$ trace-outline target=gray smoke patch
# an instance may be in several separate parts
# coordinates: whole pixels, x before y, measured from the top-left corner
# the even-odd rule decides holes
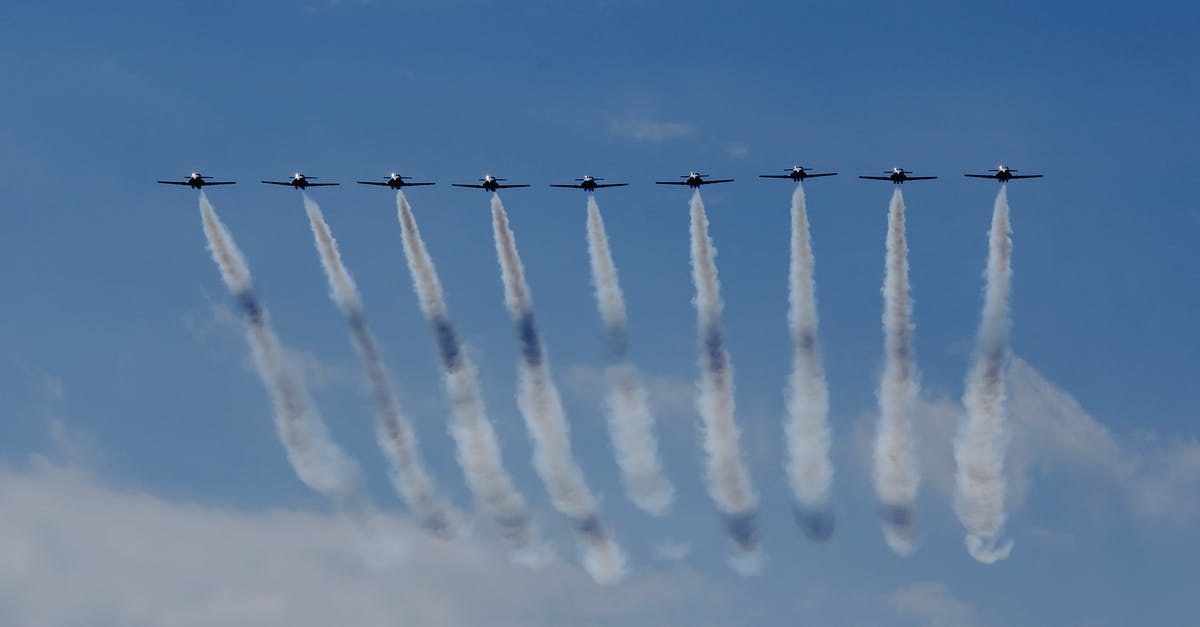
[[[304,202],[322,264],[328,279],[333,300],[346,319],[353,344],[361,360],[377,411],[377,441],[390,465],[390,478],[394,488],[418,519],[423,527],[435,536],[448,539],[456,535],[456,517],[448,506],[438,497],[435,485],[422,461],[415,433],[409,420],[402,410],[377,341],[366,321],[360,293],[341,257],[337,243],[316,201],[304,193]]]
[[[897,187],[890,202],[886,246],[885,277],[882,291],[884,302],[883,325],[885,340],[885,361],[878,394],[880,413],[874,450],[876,494],[880,500],[885,539],[892,549],[902,556],[912,555],[916,547],[916,527],[914,505],[920,479],[915,457],[912,421],[918,387],[916,370],[913,360],[912,337],[914,331],[909,287],[904,205],[901,190]]]
[[[487,415],[475,366],[459,339],[450,318],[434,263],[421,236],[415,217],[402,191],[397,191],[398,218],[402,229],[403,249],[419,302],[433,335],[446,395],[450,405],[449,432],[455,444],[456,456],[472,494],[498,526],[502,535],[521,561],[534,565],[544,561],[549,548],[542,543],[537,527],[528,513],[524,497],[517,490],[504,466],[497,436]]]
[[[534,448],[534,467],[545,486],[557,511],[572,521],[576,537],[584,550],[584,566],[596,581],[603,584],[615,583],[626,575],[625,555],[601,521],[597,512],[597,504],[570,449],[569,430],[558,389],[552,379],[549,364],[534,322],[531,297],[508,218],[498,196],[493,194],[491,205],[496,248],[506,295],[506,303],[515,326],[520,352],[518,390],[517,400]]]
[[[627,314],[615,264],[613,260],[600,210],[593,196],[588,196],[587,237],[593,284],[598,307],[604,327],[610,361],[606,371],[609,388],[606,401],[608,428],[627,495],[635,505],[654,516],[663,516],[669,509],[674,497],[674,488],[666,477],[658,453],[658,446],[653,427],[654,419],[641,375],[628,358]]]
[[[289,359],[270,322],[270,316],[255,293],[248,265],[229,232],[219,219],[203,192],[200,196],[200,208],[208,246],[227,286],[243,314],[246,333],[258,373],[271,399],[276,429],[291,464],[301,481],[329,499],[362,530],[372,533],[373,508],[362,493],[362,475],[359,465],[332,441],[325,424],[310,397],[300,371]]]
[[[833,471],[830,459],[831,433],[828,418],[829,408],[828,389],[817,339],[818,319],[816,307],[814,269],[815,265],[803,187],[798,183],[792,196],[791,213],[791,259],[789,273],[789,309],[788,320],[793,349],[793,365],[786,392],[787,415],[784,426],[788,455],[786,468],[794,502],[794,519],[810,539],[821,541],[829,539],[834,531],[834,515],[829,500]]]
[[[1004,454],[1007,442],[1005,405],[1006,395],[1005,368],[1009,358],[1009,297],[1011,289],[1011,258],[1012,244],[1006,186],[1002,186],[995,200],[990,232],[984,303],[972,367],[968,373],[963,401],[967,413],[956,440],[954,453],[957,466],[955,509],[967,532],[966,543],[969,553],[978,561],[989,564],[1007,558],[1013,547],[1012,541],[1000,541],[1006,516],[1004,505],[1006,489],[1004,470]]]
[[[706,457],[705,475],[708,491],[726,521],[726,531],[736,550],[730,564],[744,574],[752,572],[760,561],[757,556],[759,542],[756,526],[757,498],[741,456],[739,445],[740,432],[735,421],[733,373],[728,354],[724,347],[720,325],[721,303],[714,250],[708,232],[708,222],[698,189],[690,200],[691,265],[696,294],[694,303],[697,309],[699,336],[699,352],[698,361],[700,376],[697,405],[701,419],[700,434]]]

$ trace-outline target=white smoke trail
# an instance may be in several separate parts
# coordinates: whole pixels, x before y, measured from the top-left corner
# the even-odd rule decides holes
[[[534,467],[550,495],[555,508],[571,520],[579,540],[585,549],[584,565],[594,579],[603,584],[616,583],[626,574],[625,555],[599,517],[596,503],[570,450],[569,431],[558,390],[551,376],[549,364],[534,322],[531,297],[508,218],[498,196],[493,194],[491,204],[495,241],[506,294],[506,304],[516,326],[520,350],[518,405],[534,446]]]
[[[716,265],[714,259],[716,253],[708,233],[708,222],[698,189],[690,200],[691,263],[696,295],[694,303],[697,309],[699,333],[699,360],[700,377],[697,404],[701,419],[701,435],[706,457],[706,476],[709,493],[725,518],[727,532],[740,554],[734,557],[732,564],[744,572],[756,566],[759,541],[756,521],[757,499],[741,456],[738,442],[740,434],[735,419],[733,372],[729,355],[724,346],[720,325],[721,303]]]
[[[882,504],[885,536],[890,547],[899,555],[911,555],[916,546],[916,530],[914,504],[920,479],[916,463],[912,430],[912,419],[918,386],[912,346],[913,324],[911,320],[912,306],[909,291],[904,205],[901,190],[897,188],[890,202],[886,248],[885,278],[882,290],[884,301],[883,325],[885,338],[885,363],[878,392],[880,415],[874,451],[876,492]]]
[[[828,419],[829,405],[828,392],[817,335],[818,323],[815,298],[814,265],[804,191],[798,183],[792,196],[791,261],[789,275],[789,325],[793,346],[793,368],[788,384],[786,401],[788,416],[784,426],[788,451],[787,473],[796,504],[796,520],[810,538],[820,541],[827,540],[833,532],[834,522],[829,500],[833,469],[829,458],[831,435]]]
[[[450,434],[455,443],[457,458],[472,494],[480,501],[500,528],[503,536],[510,545],[526,557],[535,557],[546,549],[540,541],[538,530],[527,512],[524,498],[517,490],[504,466],[496,434],[486,414],[475,366],[462,345],[451,322],[436,269],[423,240],[411,208],[402,191],[396,191],[398,218],[402,228],[403,248],[421,308],[433,332],[446,393],[451,405]]]
[[[271,326],[267,312],[255,294],[249,269],[242,254],[203,193],[200,197],[200,208],[208,246],[227,286],[236,299],[245,319],[247,337],[253,353],[258,372],[271,397],[276,428],[292,466],[301,480],[311,488],[329,498],[361,526],[370,527],[371,507],[362,494],[361,472],[357,463],[343,452],[331,439],[324,423],[309,396],[299,370],[290,362]]]
[[[984,306],[977,338],[973,364],[968,374],[963,401],[968,413],[955,442],[955,457],[957,464],[955,510],[967,531],[966,542],[969,553],[978,561],[989,564],[1007,557],[1014,546],[1011,540],[1001,543],[999,539],[1006,516],[1004,509],[1005,489],[1003,462],[1006,443],[1005,424],[1005,368],[1009,355],[1009,298],[1011,283],[1011,227],[1005,186],[1001,186],[995,201],[990,231]]]
[[[607,369],[609,388],[607,403],[608,425],[617,460],[628,495],[637,506],[656,517],[668,512],[674,495],[674,488],[666,477],[657,450],[657,441],[653,429],[653,418],[642,379],[636,367],[627,359],[627,316],[616,268],[612,258],[602,216],[593,196],[588,196],[587,236],[592,275],[597,303],[606,332],[611,361]]]
[[[423,527],[438,537],[451,538],[456,534],[455,517],[449,507],[438,498],[435,486],[421,459],[415,433],[410,422],[402,412],[377,340],[367,324],[359,291],[341,258],[337,243],[317,203],[306,194],[303,198],[321,261],[329,282],[332,298],[347,320],[353,344],[361,359],[377,409],[377,437],[379,445],[390,463],[390,478],[394,488],[421,522]]]

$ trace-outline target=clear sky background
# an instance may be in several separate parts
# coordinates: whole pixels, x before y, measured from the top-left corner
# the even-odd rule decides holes
[[[624,624],[1181,625],[1195,622],[1194,565],[1200,557],[1199,300],[1197,169],[1200,10],[1192,3],[722,3],[264,0],[202,3],[10,3],[0,9],[0,217],[0,280],[7,295],[0,354],[0,623],[33,625]],[[406,525],[373,439],[373,410],[340,314],[330,300],[298,192],[256,183],[299,171],[344,183],[398,172],[439,184],[408,193],[460,328],[476,359],[507,462],[562,558],[540,573],[510,564],[491,524],[480,515],[470,538],[446,545],[402,529],[409,558],[389,565],[363,559],[352,535],[288,467],[230,301],[205,247],[194,191],[153,184],[194,170],[240,183],[208,193],[246,255],[283,341],[298,352],[335,437],[366,466],[374,501]],[[1017,543],[1009,560],[986,567],[968,557],[952,507],[951,444],[978,315],[994,184],[961,177],[1003,163],[1047,178],[1013,184],[1014,272],[1009,534]],[[567,528],[538,483],[514,398],[516,350],[500,284],[485,193],[449,187],[487,172],[535,186],[504,193],[572,428],[572,443],[634,570],[622,585],[602,590],[581,571]],[[731,573],[717,515],[702,486],[692,386],[697,374],[685,189],[652,186],[693,169],[738,182],[704,190],[720,273],[745,454],[761,498],[766,568],[756,579]],[[346,185],[314,192],[339,241],[438,483],[461,509],[471,504],[454,459],[432,346],[404,262],[391,192]],[[879,530],[868,465],[882,350],[880,290],[889,184],[855,179],[895,166],[943,178],[905,186],[922,404],[916,419],[924,481],[918,507],[922,546],[907,560],[890,553]],[[811,544],[791,521],[782,443],[783,389],[791,358],[785,323],[790,182],[756,179],[797,163],[842,174],[808,184],[823,345],[831,392],[838,529],[829,544]],[[632,356],[651,381],[665,464],[680,493],[672,515],[656,521],[633,508],[622,494],[602,418],[604,348],[588,275],[583,193],[545,188],[588,173],[632,185],[598,194],[630,310]]]

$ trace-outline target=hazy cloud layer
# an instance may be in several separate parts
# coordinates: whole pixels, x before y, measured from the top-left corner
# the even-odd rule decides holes
[[[719,624],[732,619],[726,608],[729,599],[716,587],[687,571],[641,574],[633,584],[610,590],[598,588],[583,571],[559,561],[536,573],[513,566],[501,542],[464,540],[453,544],[425,539],[415,528],[394,521],[391,528],[406,546],[404,560],[383,563],[363,557],[371,548],[359,546],[343,522],[329,514],[283,511],[245,512],[166,501],[144,493],[111,489],[84,472],[35,460],[28,472],[0,466],[0,549],[0,625],[125,627],[129,626],[208,627],[215,625],[254,625],[266,627],[326,627],[345,623],[348,615],[356,626],[433,625],[445,626],[601,624],[660,625],[688,615],[688,624]]]

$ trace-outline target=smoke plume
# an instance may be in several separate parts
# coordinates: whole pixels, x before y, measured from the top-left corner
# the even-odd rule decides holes
[[[817,335],[818,321],[815,298],[814,263],[803,187],[797,183],[792,199],[791,260],[789,275],[789,327],[793,345],[793,368],[787,388],[785,433],[788,452],[787,473],[795,502],[797,522],[811,539],[823,541],[830,537],[834,528],[833,512],[828,501],[833,471],[829,456],[831,435],[828,419],[829,405],[828,392]]]
[[[359,291],[341,258],[337,243],[317,203],[305,193],[304,202],[322,264],[329,282],[332,298],[346,319],[354,346],[361,359],[377,410],[377,440],[390,465],[390,478],[394,488],[421,522],[422,526],[438,537],[450,538],[455,535],[454,517],[450,509],[437,496],[435,486],[422,461],[412,426],[402,411],[377,341],[367,324]]]
[[[419,302],[433,334],[446,394],[450,403],[451,414],[449,432],[455,444],[457,459],[471,492],[498,525],[504,538],[520,557],[535,558],[545,549],[540,540],[537,528],[527,512],[525,500],[517,490],[504,466],[496,434],[487,416],[475,366],[460,341],[450,318],[434,263],[426,248],[411,208],[403,192],[397,191],[397,211],[402,230],[403,248]]]
[[[721,304],[718,277],[714,259],[716,252],[708,235],[708,222],[698,189],[690,200],[691,261],[699,330],[699,363],[700,377],[697,404],[701,419],[701,437],[707,458],[705,475],[709,492],[725,519],[725,527],[738,552],[731,563],[744,572],[756,567],[759,542],[756,520],[757,499],[741,456],[738,442],[740,434],[735,419],[733,372],[729,355],[724,346],[720,325]]]
[[[585,549],[584,566],[596,581],[606,584],[618,582],[626,573],[625,556],[599,517],[596,503],[570,450],[568,426],[558,390],[551,376],[550,367],[535,324],[530,293],[506,213],[498,195],[493,195],[491,203],[495,240],[506,296],[506,304],[515,324],[520,349],[518,405],[534,446],[534,467],[546,488],[556,509],[571,520],[577,537]]]
[[[326,496],[360,525],[366,525],[370,517],[370,506],[363,496],[360,466],[332,441],[323,420],[309,396],[300,371],[289,360],[271,325],[269,316],[255,293],[249,269],[242,254],[203,192],[200,196],[200,207],[209,249],[220,270],[225,283],[236,300],[244,318],[247,336],[258,372],[271,398],[276,428],[291,464],[300,479],[312,489]]]
[[[884,302],[883,325],[885,340],[885,361],[878,394],[880,414],[874,452],[876,493],[881,502],[885,536],[890,547],[900,555],[909,556],[916,548],[916,529],[914,504],[920,480],[915,457],[912,427],[912,419],[918,387],[912,344],[914,326],[911,320],[912,304],[909,294],[908,269],[904,205],[901,190],[897,188],[890,202],[886,247],[885,278],[882,290]]]
[[[955,457],[957,465],[955,510],[967,531],[966,542],[969,553],[978,561],[989,564],[1007,557],[1014,546],[1011,540],[1001,543],[999,538],[1005,521],[1005,486],[1003,460],[1006,443],[1005,424],[1005,368],[1009,355],[1009,298],[1011,283],[1011,253],[1012,245],[1006,187],[1002,185],[995,201],[990,231],[984,303],[972,366],[968,374],[963,402],[968,413],[955,442]]]
[[[627,358],[627,315],[615,265],[612,258],[602,216],[593,196],[588,196],[587,234],[592,276],[598,308],[604,325],[611,362],[606,371],[609,384],[607,403],[608,426],[624,484],[629,497],[638,507],[655,516],[661,516],[669,510],[675,490],[664,474],[657,450],[657,442],[653,429],[653,419],[644,385],[637,369]]]

